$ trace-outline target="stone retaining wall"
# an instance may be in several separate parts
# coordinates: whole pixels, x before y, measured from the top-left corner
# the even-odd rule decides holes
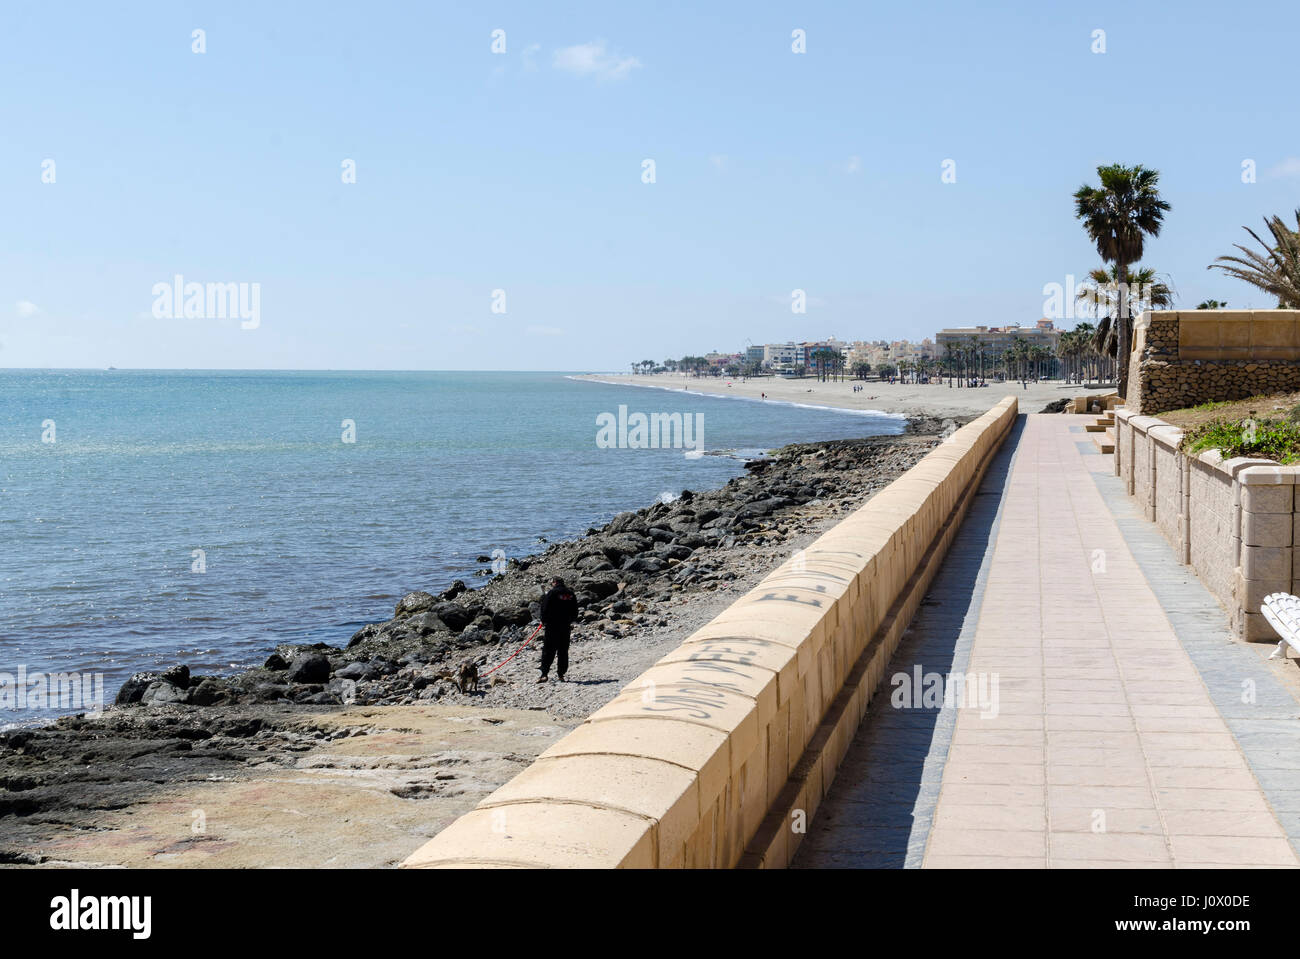
[[[1139,415],[1127,407],[1115,411],[1115,468],[1149,520],[1155,522],[1182,562],[1191,567],[1229,613],[1235,636],[1250,641],[1275,641],[1277,637],[1260,613],[1260,601],[1271,591],[1300,592],[1300,565],[1294,562],[1300,526],[1295,490],[1300,478],[1300,466],[1283,467],[1270,460],[1244,458],[1224,459],[1217,450],[1190,457],[1179,452],[1183,431],[1155,417]]]
[[[1259,394],[1300,390],[1300,311],[1276,310],[1244,311],[1204,310],[1196,311],[1148,311],[1136,319],[1126,407],[1140,414],[1153,414],[1212,401],[1244,399]]]
[[[925,593],[987,465],[1016,419],[1017,399],[1010,395],[986,414],[954,433],[913,467],[668,654],[527,768],[405,860],[405,867],[785,867],[802,837],[790,823],[811,820],[905,629]]]

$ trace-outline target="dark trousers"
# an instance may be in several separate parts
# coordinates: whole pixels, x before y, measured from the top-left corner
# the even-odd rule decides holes
[[[570,638],[570,630],[551,627],[546,627],[544,634],[540,670],[543,677],[547,676],[553,660],[555,660],[559,678],[563,679],[568,667],[568,653]]]

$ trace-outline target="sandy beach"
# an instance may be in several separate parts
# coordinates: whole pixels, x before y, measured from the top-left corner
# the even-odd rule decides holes
[[[950,388],[946,380],[939,384],[892,384],[869,380],[819,381],[813,377],[798,379],[767,377],[748,379],[717,377],[700,378],[674,373],[640,375],[611,373],[582,375],[575,378],[614,384],[693,392],[707,395],[741,397],[760,401],[765,393],[768,401],[919,416],[977,416],[985,412],[1005,396],[1015,394],[1024,413],[1040,412],[1051,402],[1065,398],[1113,392],[1113,388],[1089,389],[1076,384],[1067,385],[1057,381],[1028,384],[1024,389],[1019,382],[993,383],[981,388]],[[864,386],[860,392],[854,392],[854,385]]]

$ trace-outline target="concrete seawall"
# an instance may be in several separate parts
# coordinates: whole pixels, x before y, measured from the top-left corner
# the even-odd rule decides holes
[[[626,687],[621,693],[527,768],[405,860],[404,867],[555,867],[706,868],[786,866],[831,780],[888,662],[948,547],[987,464],[1013,424],[1018,408],[1013,395],[958,431],[858,510],[801,551]]]

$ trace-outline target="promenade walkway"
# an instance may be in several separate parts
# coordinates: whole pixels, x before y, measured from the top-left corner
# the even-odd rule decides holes
[[[1295,866],[1300,845],[1300,707],[1258,650],[1231,640],[1225,614],[1149,522],[1142,519],[1075,416],[1023,415],[990,469],[949,555],[890,666],[889,675],[908,677],[897,693],[886,678],[793,862],[793,867],[1048,867]],[[965,707],[894,706],[902,691],[915,692],[915,676],[967,674]]]

